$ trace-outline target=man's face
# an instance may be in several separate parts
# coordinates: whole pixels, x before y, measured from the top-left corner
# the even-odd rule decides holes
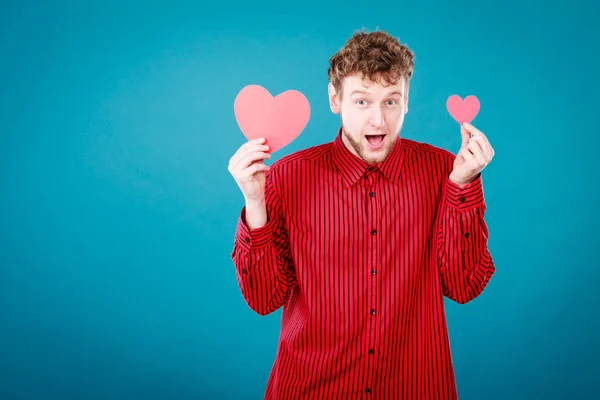
[[[385,86],[362,79],[356,76],[349,76],[344,79],[342,85],[342,99],[338,97],[332,84],[328,87],[331,111],[340,114],[342,125],[342,140],[346,147],[353,153],[369,164],[373,164],[383,161],[390,152],[403,124],[404,116],[408,110],[408,91],[405,78],[400,79],[396,85]]]

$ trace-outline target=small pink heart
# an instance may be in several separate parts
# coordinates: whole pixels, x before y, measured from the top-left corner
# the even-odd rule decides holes
[[[239,92],[234,103],[234,111],[238,125],[247,139],[251,140],[261,137],[265,137],[271,153],[281,149],[297,138],[307,124],[310,117],[310,106],[306,97],[297,90],[288,90],[274,97],[264,88],[258,85],[248,85]]]
[[[470,123],[475,117],[478,113],[480,109],[480,103],[476,96],[471,95],[462,100],[460,96],[456,95],[453,95],[448,98],[446,105],[449,112],[452,117],[461,125],[465,122]]]

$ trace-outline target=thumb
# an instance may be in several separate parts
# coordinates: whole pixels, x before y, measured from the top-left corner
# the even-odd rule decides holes
[[[471,135],[471,133],[464,127],[464,123],[460,125],[462,141],[461,146],[462,147],[466,146],[469,139],[470,139]]]

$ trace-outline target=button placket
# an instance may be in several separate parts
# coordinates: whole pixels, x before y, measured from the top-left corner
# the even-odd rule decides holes
[[[369,303],[368,315],[369,317],[367,330],[368,334],[366,345],[367,351],[366,353],[367,371],[365,383],[365,393],[371,397],[372,390],[369,384],[373,381],[375,370],[374,346],[376,341],[377,323],[379,319],[377,313],[378,285],[378,271],[380,260],[379,248],[380,248],[378,237],[381,233],[379,230],[379,222],[381,215],[377,185],[378,179],[381,179],[377,173],[377,167],[370,167],[366,173],[366,189],[365,193],[367,217],[368,226],[365,227],[369,230],[367,234],[369,243],[368,258],[369,265],[365,266],[367,268],[365,272],[371,276],[371,280],[368,281]]]

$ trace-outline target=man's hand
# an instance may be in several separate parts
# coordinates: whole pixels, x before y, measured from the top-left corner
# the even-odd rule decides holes
[[[257,203],[264,200],[265,192],[265,173],[271,167],[264,165],[264,159],[272,157],[268,152],[269,146],[265,144],[265,138],[259,138],[248,141],[242,145],[230,159],[228,169],[241,190],[248,206],[251,203]]]
[[[479,130],[470,124],[464,122],[461,126],[462,145],[455,159],[452,171],[448,179],[457,184],[461,187],[473,181],[478,175],[491,161],[495,153],[490,143],[485,135]]]

